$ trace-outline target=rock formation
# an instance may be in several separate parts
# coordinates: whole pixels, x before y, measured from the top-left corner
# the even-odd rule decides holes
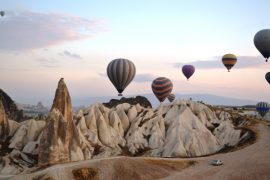
[[[0,100],[1,100],[4,107],[5,111],[6,114],[9,119],[12,119],[18,122],[22,121],[23,117],[23,111],[19,111],[16,105],[13,100],[9,97],[7,93],[5,93],[1,88],[0,91]]]
[[[54,99],[53,104],[48,117],[46,121],[46,126],[43,132],[42,136],[40,140],[39,157],[39,164],[42,165],[53,164],[61,162],[66,162],[80,160],[84,160],[84,155],[82,150],[80,146],[81,140],[79,133],[77,129],[73,120],[73,117],[71,101],[69,93],[65,83],[63,79],[61,79],[58,84]]]
[[[2,153],[1,159],[0,174],[17,174],[22,172],[30,168],[37,163],[37,150],[40,143],[39,140],[40,134],[43,129],[45,125],[45,121],[37,121],[33,119],[18,123],[12,120],[8,120],[9,128],[9,132],[7,136],[12,138],[7,138],[7,141],[2,143],[1,150],[1,155]]]
[[[134,105],[138,104],[143,107],[146,108],[152,108],[152,105],[151,104],[148,100],[148,99],[142,96],[137,96],[134,98],[135,97],[127,98],[123,97],[119,100],[115,99],[111,99],[108,103],[103,103],[103,105],[109,108],[115,107],[119,104],[127,103],[131,105]]]
[[[217,113],[205,105],[197,102],[182,100],[178,100],[173,103],[161,105],[157,110],[142,107],[138,104],[134,105],[123,103],[109,109],[99,104],[92,105],[85,110],[81,114],[83,120],[80,126],[84,132],[88,132],[87,137],[92,137],[93,142],[102,147],[99,150],[106,149],[107,153],[99,153],[97,157],[105,157],[113,154],[107,151],[113,152],[120,147],[126,148],[131,155],[137,155],[147,151],[147,155],[151,156],[166,157],[192,157],[208,155],[219,151],[226,146],[233,146],[240,142],[242,138],[246,136],[241,135],[241,130],[236,130],[230,117],[227,112],[222,111]],[[118,131],[118,135],[115,135],[115,130]],[[123,141],[122,138],[123,130],[124,132]],[[121,154],[120,150],[117,154]]]
[[[93,104],[86,108],[79,110],[76,115],[73,114],[70,96],[66,85],[63,79],[61,79],[56,90],[54,101],[46,121],[39,121],[32,119],[19,123],[12,120],[8,120],[5,114],[4,107],[0,102],[0,134],[3,139],[7,139],[3,147],[6,147],[0,162],[0,174],[18,174],[22,172],[27,172],[37,167],[67,162],[121,155],[140,156],[171,157],[195,157],[207,155],[215,153],[232,146],[238,145],[248,139],[250,131],[245,130],[241,130],[238,125],[243,126],[246,122],[238,115],[221,110],[211,108],[204,104],[188,100],[176,100],[171,103],[161,105],[158,109],[152,109],[150,103],[144,98],[139,97],[119,100],[113,100],[108,103],[102,104]],[[235,118],[241,120],[236,123]]]
[[[173,106],[169,108],[165,106],[161,106],[159,111],[164,117],[165,124],[167,128],[165,141],[165,145],[155,152],[154,151],[154,155],[165,157],[192,157],[201,156],[214,153],[218,151],[222,148],[218,140],[211,132],[208,128],[212,126],[211,121],[216,121],[215,114],[210,111],[205,105],[190,101],[177,101],[172,105],[167,106]]]
[[[29,144],[38,140],[39,140],[39,136],[45,126],[45,122],[43,121],[37,121],[33,119],[31,119],[29,120],[23,121],[18,128],[13,136],[10,141],[9,148],[12,149],[22,150]],[[38,144],[40,143],[38,142],[37,142]],[[32,154],[35,155],[37,154]]]
[[[2,103],[2,101],[0,98],[0,143],[1,143],[5,142],[7,138],[9,135],[9,126],[8,119],[7,119],[4,107]],[[1,147],[0,149],[1,151]]]

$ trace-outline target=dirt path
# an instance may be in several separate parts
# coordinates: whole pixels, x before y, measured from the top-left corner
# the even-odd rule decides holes
[[[9,176],[0,175],[0,179],[25,180],[56,180],[60,179],[69,180],[79,179],[80,180],[89,179],[124,180],[136,179],[137,180],[161,179],[171,175],[193,165],[193,161],[188,160],[176,159],[157,158],[129,157],[116,157],[112,158],[90,160],[63,164],[55,165],[40,171],[34,173]]]
[[[221,154],[217,154],[212,156],[192,159],[199,162],[194,166],[184,170],[182,172],[176,173],[164,179],[201,179],[199,180],[208,179],[206,180],[215,179],[228,179],[232,180],[236,179],[253,180],[257,179],[264,180],[262,179],[269,180],[270,178],[270,126],[262,124],[258,124],[256,128],[258,135],[256,143],[253,144],[243,149],[233,152]],[[225,164],[221,166],[213,166],[209,163],[214,159],[221,159]]]

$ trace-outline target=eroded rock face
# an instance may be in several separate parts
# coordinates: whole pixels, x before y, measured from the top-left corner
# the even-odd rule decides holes
[[[12,120],[8,120],[9,126],[9,136],[13,136],[17,130],[20,126],[20,123],[17,122]]]
[[[2,102],[2,104],[4,108],[5,112],[7,116],[7,118],[12,119],[18,122],[22,121],[23,119],[23,112],[18,110],[17,106],[8,94],[6,93],[1,89],[0,90],[0,99]]]
[[[9,135],[9,125],[7,117],[5,111],[4,107],[0,98],[0,142],[5,142],[7,138]]]
[[[65,83],[63,78],[62,77],[58,83],[58,86],[56,90],[55,95],[53,102],[53,104],[51,108],[51,112],[53,109],[57,109],[63,116],[67,121],[69,123],[73,122],[72,121],[73,114],[72,112],[72,108],[71,99],[69,94],[68,89]]]
[[[40,141],[39,158],[39,164],[42,165],[52,164],[60,162],[69,162],[70,160],[69,143],[70,138],[68,130],[68,125],[66,120],[58,109],[52,109],[47,119],[47,124],[44,130]]]
[[[85,117],[85,122],[87,126],[88,130],[84,134],[87,138],[90,143],[94,148],[94,158],[106,157],[118,155],[122,152],[120,147],[125,147],[126,141],[124,138],[124,131],[121,120],[115,110],[117,109],[111,109],[111,110],[107,108],[101,104],[92,105],[84,111]]]
[[[157,156],[168,157],[192,157],[201,156],[214,153],[220,150],[221,146],[218,140],[209,130],[206,125],[208,124],[201,120],[199,114],[195,115],[192,111],[186,104],[180,104],[182,105],[175,104],[166,114],[164,119],[167,127],[165,143],[163,147],[158,150],[153,152],[153,155]]]
[[[61,79],[58,84],[54,99],[53,104],[46,122],[47,123],[40,140],[39,157],[39,164],[42,165],[53,164],[61,162],[67,162],[79,160],[83,160],[84,156],[82,150],[80,146],[80,140],[78,131],[74,123],[73,118],[72,108],[70,96],[67,88],[65,83],[63,79]]]
[[[231,122],[232,121],[223,121],[213,132],[214,134],[222,145],[231,146],[235,146],[239,141],[240,138],[241,140],[241,130],[239,130],[235,129],[235,128]]]
[[[139,112],[137,117],[131,122],[131,125],[129,129],[126,134],[125,138],[127,141],[127,146],[129,151],[133,154],[135,154],[145,149],[155,149],[163,146],[164,145],[165,137],[165,125],[162,117],[156,113],[151,109],[144,109],[143,111]]]
[[[38,144],[34,146],[36,152],[39,145],[39,137],[41,133],[41,132],[45,126],[45,121],[37,121],[33,119],[29,120],[27,120],[23,122],[22,122],[17,126],[19,126],[14,134],[10,140],[10,143],[8,147],[10,149],[14,149],[19,150],[24,152],[26,146],[27,147],[29,148],[29,144],[34,144],[32,143]],[[36,155],[36,153],[27,151],[25,151],[26,152],[29,154]]]

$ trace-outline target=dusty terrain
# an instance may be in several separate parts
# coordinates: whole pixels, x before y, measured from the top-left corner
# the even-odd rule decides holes
[[[84,179],[84,178],[76,176],[76,171],[79,171],[83,169],[89,169],[93,175],[92,177],[87,174],[85,175],[85,179],[149,179],[157,179],[164,178],[172,174],[180,171],[190,166],[194,165],[195,162],[191,160],[171,159],[159,158],[153,158],[131,157],[116,157],[112,158],[91,160],[62,164],[55,165],[43,170],[34,173],[22,175],[8,176],[1,175],[0,179],[14,179],[18,180],[27,179],[43,180],[48,179],[63,179],[67,180],[80,179]],[[84,172],[81,174],[85,174]]]
[[[75,171],[84,168],[90,168],[91,173],[90,176],[86,176],[82,170],[80,178],[84,175],[89,179],[231,179],[270,179],[270,143],[269,139],[270,135],[270,126],[264,123],[258,123],[255,128],[257,132],[257,141],[253,144],[242,149],[233,152],[216,154],[211,156],[196,158],[157,158],[135,157],[118,157],[103,159],[98,159],[62,164],[55,165],[45,169],[29,174],[10,176],[1,175],[0,179],[58,179],[74,179],[74,174],[76,174],[78,180],[78,172]],[[214,159],[221,159],[224,163],[224,165],[216,167],[209,164]]]

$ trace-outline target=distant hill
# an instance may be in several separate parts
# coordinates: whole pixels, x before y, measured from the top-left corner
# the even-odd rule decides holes
[[[257,102],[253,100],[243,99],[234,98],[230,97],[220,96],[208,94],[179,94],[175,95],[179,98],[182,98],[187,99],[191,97],[193,100],[198,101],[202,101],[208,104],[215,105],[235,106],[252,105],[256,105]]]
[[[47,115],[49,113],[49,109],[43,105],[41,101],[40,101],[36,104],[38,105],[24,104],[20,103],[16,103],[18,108],[18,109],[23,110],[25,116],[31,117],[35,117],[41,114],[43,115]]]
[[[257,102],[252,100],[242,99],[220,96],[208,94],[175,94],[177,99],[188,99],[192,98],[192,100],[197,101],[202,101],[205,103],[213,105],[235,106],[251,105],[255,105]],[[90,105],[94,103],[98,103],[109,102],[111,98],[112,99],[119,99],[122,97],[114,96],[106,96],[102,97],[94,97],[76,98],[72,99],[73,106],[86,106]],[[145,96],[151,103],[153,107],[157,107],[160,104],[156,97],[152,94],[140,94],[141,96]],[[138,95],[128,95],[124,97],[133,97]],[[168,102],[167,100],[164,102]]]

